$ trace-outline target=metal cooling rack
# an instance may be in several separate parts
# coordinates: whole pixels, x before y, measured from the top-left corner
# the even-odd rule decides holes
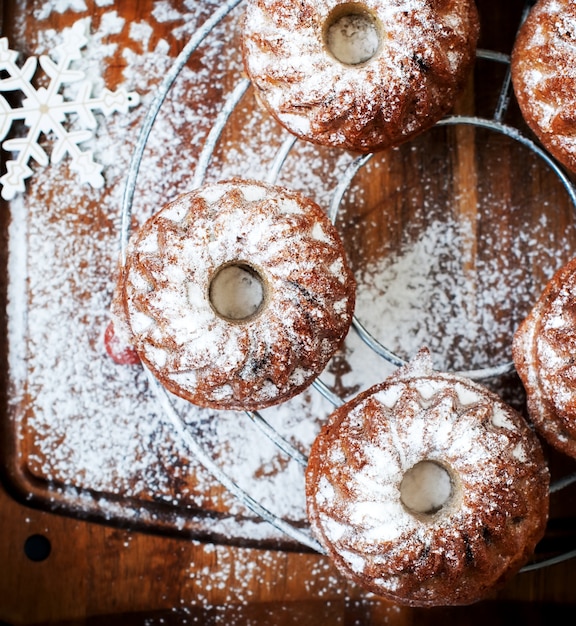
[[[121,263],[125,263],[130,230],[132,207],[141,163],[151,130],[162,106],[174,82],[189,59],[217,25],[244,0],[227,0],[196,30],[178,56],[160,84],[144,118],[131,160],[121,207]],[[162,409],[193,457],[207,469],[217,481],[251,511],[293,540],[323,555],[324,550],[308,531],[301,529],[279,517],[263,506],[241,487],[217,465],[200,441],[191,434],[182,415],[177,410],[170,395],[151,373],[145,368],[149,383],[156,395]],[[576,189],[556,161],[536,143],[515,128],[502,122],[511,97],[510,59],[508,55],[479,48],[477,58],[505,65],[507,69],[492,118],[453,115],[442,119],[437,126],[469,125],[502,134],[524,145],[541,159],[559,179],[576,210]],[[202,185],[215,149],[230,116],[250,87],[250,80],[243,78],[226,98],[209,132],[199,158],[192,184],[192,190]],[[369,162],[373,155],[369,154],[352,159],[333,192],[328,210],[329,217],[334,224],[342,200],[355,175]],[[279,434],[258,412],[246,411],[246,416],[284,453],[305,468],[308,458]],[[366,345],[384,360],[396,367],[404,365],[406,361],[384,345],[371,334],[355,315],[351,324]],[[293,136],[288,136],[279,148],[270,166],[265,181],[275,183],[290,152],[298,140]],[[494,366],[472,370],[455,372],[474,380],[483,380],[499,377],[514,371],[513,362],[505,362]],[[522,568],[521,572],[539,569],[576,557],[576,549],[550,558],[529,564]],[[344,401],[329,389],[321,380],[317,379],[312,386],[335,407],[342,405]],[[576,482],[576,472],[551,483],[550,494],[555,493]],[[527,0],[523,12],[521,22],[525,19],[534,2]]]

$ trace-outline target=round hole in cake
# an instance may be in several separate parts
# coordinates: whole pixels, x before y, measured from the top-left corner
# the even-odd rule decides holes
[[[400,485],[400,498],[403,504],[410,513],[421,515],[432,515],[443,509],[450,502],[453,492],[453,485],[450,473],[443,465],[431,460],[423,460],[405,472]]]
[[[376,17],[360,4],[348,3],[337,6],[332,12],[325,23],[325,45],[332,56],[343,64],[353,66],[365,63],[375,56],[380,46],[381,38],[381,32]]]
[[[236,261],[221,266],[216,272],[210,283],[209,290],[209,300],[216,314],[225,320],[237,322],[245,322],[255,317],[264,307],[266,296],[265,282],[260,273],[250,264],[240,261]]]

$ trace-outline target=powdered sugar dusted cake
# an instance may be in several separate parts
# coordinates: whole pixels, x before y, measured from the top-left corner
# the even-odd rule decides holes
[[[314,532],[342,572],[372,592],[404,605],[421,606],[466,604],[481,600],[514,574],[527,561],[544,532],[547,519],[549,474],[538,439],[521,416],[484,387],[458,376],[432,372],[428,351],[422,351],[411,364],[336,410],[312,446],[306,478],[306,492],[309,516]]]
[[[538,301],[516,332],[513,345],[513,356],[517,371],[526,389],[529,414],[535,426],[551,445],[576,459],[576,367],[575,363],[576,347],[576,258],[558,271],[548,283]]]
[[[450,110],[472,66],[478,34],[478,15],[472,0],[448,0],[441,2],[426,0],[365,0],[359,4],[338,0],[248,0],[243,32],[243,54],[246,71],[253,83],[260,101],[282,125],[299,137],[324,145],[338,146],[362,152],[367,152],[400,144],[431,126]]]
[[[511,62],[512,76],[515,93],[525,120],[549,151],[572,171],[576,171],[576,4],[571,0],[539,0],[520,29],[514,48]]]
[[[208,185],[177,198],[149,219],[131,239],[127,260],[119,282],[119,292],[133,345],[141,359],[170,391],[200,406],[233,409],[256,409],[282,402],[306,388],[323,369],[349,329],[355,300],[355,284],[338,234],[321,207],[298,193],[256,181],[236,179]]]

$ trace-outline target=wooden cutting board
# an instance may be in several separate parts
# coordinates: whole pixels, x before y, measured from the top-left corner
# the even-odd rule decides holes
[[[97,114],[92,138],[80,148],[92,150],[105,178],[101,189],[80,182],[71,158],[43,167],[34,163],[25,191],[2,203],[2,298],[7,310],[0,337],[3,369],[1,439],[2,471],[0,620],[30,624],[57,620],[80,624],[97,615],[105,623],[184,623],[313,623],[439,623],[451,616],[473,620],[520,610],[526,623],[537,623],[544,603],[576,602],[570,583],[573,561],[519,576],[491,602],[474,609],[415,611],[374,600],[344,582],[324,557],[302,552],[302,547],[240,505],[197,462],[163,414],[139,367],[115,365],[105,354],[103,343],[119,248],[121,211],[126,178],[142,124],[161,82],[188,40],[221,7],[221,2],[109,2],[3,2],[2,31],[21,62],[45,54],[57,63],[67,31],[86,38],[80,54],[70,66],[84,73],[95,97],[104,89],[131,94],[133,106],[109,115]],[[373,335],[405,360],[424,344],[431,348],[438,368],[473,369],[509,362],[511,335],[551,273],[576,251],[573,205],[561,180],[542,158],[501,131],[462,124],[437,127],[409,144],[375,156],[359,168],[344,193],[337,223],[358,281],[358,318]],[[223,105],[243,79],[238,44],[241,4],[213,28],[181,70],[160,109],[145,149],[133,200],[133,227],[190,185],[209,134]],[[306,528],[301,467],[280,454],[242,414],[207,412],[178,404],[179,413],[213,458],[252,495],[298,528]],[[265,178],[287,134],[258,107],[249,88],[229,117],[205,171],[207,181],[237,176]],[[280,171],[279,183],[299,189],[327,208],[338,183],[354,167],[355,155],[296,143]],[[482,55],[455,112],[494,121],[503,102],[508,104],[497,121],[526,131],[506,82],[507,65],[499,55]],[[394,370],[351,335],[322,378],[343,399],[380,380]],[[314,390],[284,406],[265,412],[266,419],[304,453],[333,406]],[[478,2],[482,20],[481,49],[508,55],[525,3]],[[553,499],[549,531],[537,558],[575,547],[576,490],[569,488]],[[523,392],[514,374],[486,382],[522,411]],[[47,559],[33,562],[23,551],[27,538],[37,535],[49,540],[51,551]],[[555,479],[575,470],[574,463],[548,451]],[[64,99],[79,99],[75,84],[64,85]],[[38,68],[36,85],[50,88],[50,78]],[[40,143],[49,155],[56,137],[49,134]],[[65,123],[82,131],[83,120],[71,115]]]

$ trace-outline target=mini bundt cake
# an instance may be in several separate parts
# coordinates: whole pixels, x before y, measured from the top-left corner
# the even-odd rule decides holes
[[[525,121],[537,136],[547,150],[569,169],[576,172],[576,3],[571,0],[539,0],[532,9],[519,31],[514,47],[511,60],[511,73],[515,94]]]
[[[429,352],[423,351],[410,363],[384,382],[363,393],[336,410],[313,444],[306,474],[306,498],[312,530],[342,572],[368,590],[391,601],[410,606],[458,605],[472,603],[485,598],[526,563],[544,532],[547,521],[549,474],[539,441],[522,416],[481,385],[461,377],[432,371]]]
[[[536,429],[552,446],[570,456],[576,458],[576,258],[559,270],[548,283],[538,301],[515,333],[513,344],[513,357],[516,368],[526,390],[529,415]]]
[[[210,184],[177,198],[151,217],[131,238],[125,264],[117,287],[134,348],[141,360],[167,389],[197,405],[215,408],[256,410],[286,400],[303,390],[321,372],[349,329],[355,300],[355,285],[339,236],[327,216],[317,204],[295,192],[259,182],[236,180]]]
[[[430,127],[451,109],[472,67],[479,30],[477,10],[473,0],[415,0],[409,3],[398,0],[363,0],[359,2],[336,0],[247,0],[242,40],[244,65],[261,103],[281,124],[298,137],[323,145],[335,146],[366,153],[400,144]]]

